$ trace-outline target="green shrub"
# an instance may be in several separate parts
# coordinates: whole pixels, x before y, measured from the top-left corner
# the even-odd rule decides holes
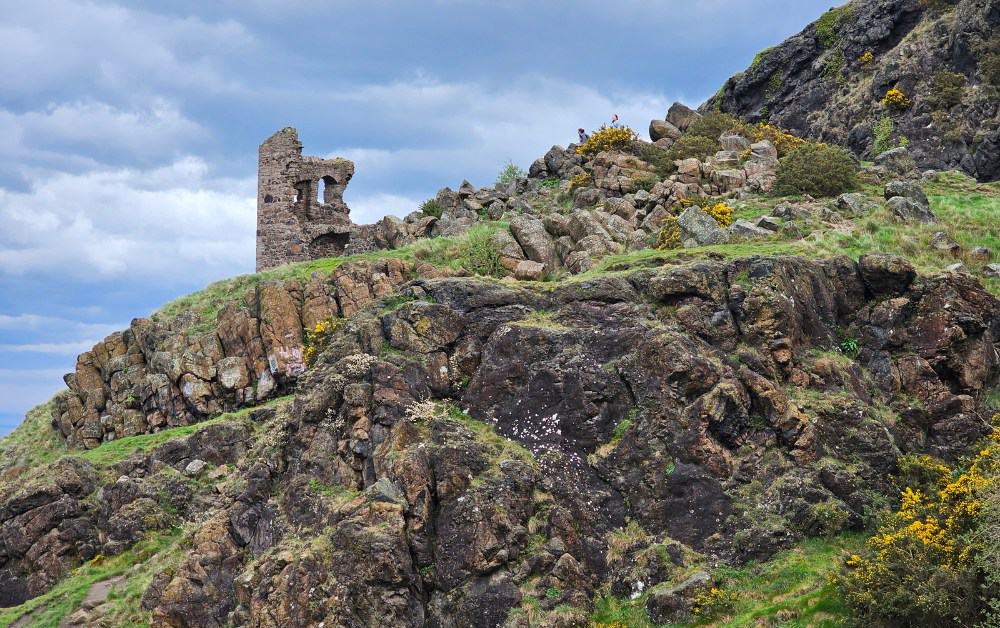
[[[693,123],[684,136],[695,136],[704,137],[714,141],[717,141],[721,135],[727,132],[732,132],[747,136],[746,124],[736,117],[730,114],[718,112],[710,112]]]
[[[927,99],[928,103],[937,110],[947,110],[962,102],[967,80],[963,74],[945,71],[940,71],[931,76],[931,92]]]
[[[669,150],[661,148],[653,144],[642,144],[639,150],[638,158],[652,166],[656,175],[660,178],[665,178],[674,172],[675,168],[673,162],[674,161]]]
[[[780,195],[807,194],[815,197],[834,196],[854,189],[858,186],[857,165],[852,154],[843,148],[819,143],[807,143],[780,160],[776,173],[775,192]]]
[[[648,192],[653,188],[658,181],[658,179],[655,175],[649,174],[651,175],[642,176],[632,179],[632,185],[635,191],[644,190]]]
[[[982,81],[991,85],[1000,87],[1000,38],[994,36],[986,41],[979,45],[976,51],[979,58],[978,67],[979,74]]]
[[[500,277],[506,275],[505,270],[501,263],[501,249],[494,237],[495,228],[484,225],[477,225],[469,228],[464,235],[459,247],[459,259],[461,266],[471,273],[487,276]]]
[[[832,499],[812,505],[811,510],[812,518],[816,525],[816,530],[820,535],[830,538],[843,531],[849,520],[850,514],[846,507],[840,501],[833,499]]]
[[[497,184],[506,183],[514,180],[517,178],[522,178],[526,176],[526,172],[511,161],[509,159],[499,173],[496,182]]]
[[[874,154],[880,154],[893,148],[891,141],[894,130],[894,123],[891,117],[887,114],[882,114],[872,125],[874,139],[873,150]]]
[[[816,37],[822,48],[828,49],[834,46],[839,41],[839,30],[844,21],[851,18],[853,14],[853,7],[846,5],[845,6],[833,8],[828,11],[819,18],[816,23]]]
[[[894,130],[894,122],[887,112],[883,112],[881,116],[872,123],[873,139],[873,153],[877,155],[897,147],[907,147],[910,142],[906,136],[900,135],[896,141],[893,140]]]
[[[721,147],[718,140],[703,136],[688,133],[678,139],[668,151],[667,158],[671,164],[675,161],[681,159],[694,158],[703,159],[716,153]]]
[[[426,216],[432,216],[430,217],[440,218],[443,212],[443,208],[439,205],[435,199],[428,199],[421,204],[419,210]]]

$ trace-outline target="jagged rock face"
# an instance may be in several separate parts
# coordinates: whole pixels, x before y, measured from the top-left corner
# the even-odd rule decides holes
[[[687,550],[738,560],[766,557],[798,537],[820,531],[816,504],[838,503],[855,526],[871,508],[872,491],[886,491],[900,453],[923,450],[953,460],[984,433],[974,396],[997,378],[1000,303],[970,278],[955,274],[920,280],[899,258],[871,256],[858,265],[845,257],[817,263],[796,258],[758,258],[686,264],[562,284],[550,293],[466,277],[415,281],[403,291],[412,301],[383,310],[369,309],[355,314],[312,369],[299,377],[297,399],[268,426],[270,455],[240,462],[243,491],[221,495],[193,538],[188,561],[153,583],[144,600],[158,626],[301,625],[499,626],[525,597],[586,608],[605,582],[627,593],[633,584],[607,556],[608,535],[630,519]],[[103,528],[128,516],[127,503],[142,504],[140,482],[125,478],[103,489],[108,509],[95,520]],[[425,399],[447,400],[494,430],[449,414],[415,411]],[[844,333],[860,340],[857,362],[841,357],[833,348]],[[655,582],[670,566],[649,565],[646,584]],[[153,454],[179,467],[188,457]]]
[[[304,321],[350,312],[313,367],[296,376],[294,401],[252,414],[246,422],[212,424],[98,474],[86,463],[69,457],[56,472],[0,492],[0,572],[7,604],[40,594],[83,560],[126,550],[147,532],[193,521],[181,563],[153,579],[142,601],[157,626],[520,626],[507,612],[525,601],[587,609],[602,586],[628,596],[640,579],[648,587],[689,566],[692,554],[737,561],[765,558],[799,538],[825,530],[817,508],[835,505],[855,528],[872,512],[875,495],[887,492],[901,452],[927,452],[954,461],[976,443],[988,425],[975,401],[980,391],[997,382],[1000,303],[970,277],[956,273],[920,279],[902,258],[875,254],[861,259],[752,258],[673,264],[561,283],[551,289],[472,278],[421,279],[376,289],[370,269],[341,267],[355,298],[330,300],[315,286],[262,285],[261,307]],[[658,561],[630,564],[608,556],[609,538],[631,519],[665,548]],[[261,322],[262,331],[239,342],[266,350],[283,334]],[[217,487],[183,479],[208,467],[230,479]],[[858,340],[857,359],[848,359],[835,348],[844,335]],[[228,394],[219,386],[204,401],[225,405]],[[240,333],[220,333],[219,345],[233,346]],[[676,601],[670,598],[653,610],[665,614]],[[130,355],[125,341],[108,354]]]
[[[248,290],[241,305],[231,301],[222,308],[212,331],[191,331],[198,322],[182,318],[163,324],[147,319],[135,319],[127,331],[115,333],[78,358],[75,372],[65,378],[71,394],[58,397],[52,420],[72,448],[93,448],[115,438],[153,432],[165,427],[189,424],[227,410],[260,402],[287,391],[305,369],[303,331],[324,320],[351,315],[409,280],[409,269],[406,263],[391,259],[379,262],[357,262],[343,265],[327,277],[314,276],[306,282],[272,283]]]
[[[984,46],[996,39],[1000,22],[1000,7],[995,0],[961,0],[956,2],[926,3],[915,0],[856,0],[830,13],[779,45],[762,52],[749,69],[729,79],[719,93],[702,106],[703,111],[717,109],[755,121],[768,120],[799,135],[847,146],[860,155],[874,158],[872,122],[885,113],[894,123],[893,145],[902,135],[910,139],[910,149],[920,168],[959,169],[982,180],[1000,179],[1000,97],[984,67],[992,61]],[[902,111],[879,104],[890,88],[899,88],[912,103]],[[949,80],[953,83],[951,95],[944,94]]]

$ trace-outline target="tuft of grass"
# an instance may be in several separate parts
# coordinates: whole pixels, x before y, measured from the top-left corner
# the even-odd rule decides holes
[[[67,452],[66,444],[60,433],[51,425],[51,416],[55,401],[55,398],[28,411],[22,423],[12,432],[0,440],[0,480],[13,469],[25,469],[45,465],[55,461]]]
[[[839,558],[855,552],[864,544],[863,535],[844,534],[837,537],[808,539],[795,548],[781,553],[765,563],[747,565],[739,568],[724,566],[715,570],[712,575],[718,589],[734,602],[723,616],[696,618],[688,624],[671,624],[680,627],[710,626],[717,627],[737,627],[767,625],[778,625],[789,628],[832,628],[849,624],[852,614],[830,578],[842,562]],[[595,625],[620,625],[639,628],[654,628],[645,610],[646,601],[656,586],[634,600],[605,596],[597,600],[591,619]]]
[[[555,320],[552,312],[545,310],[534,310],[521,319],[510,324],[522,327],[529,327],[545,329],[553,331],[566,331],[570,329]]]
[[[519,460],[537,467],[537,463],[532,453],[517,442],[506,438],[496,432],[494,426],[471,417],[455,405],[447,402],[439,402],[434,404],[442,417],[460,423],[474,433],[478,441],[486,445],[492,449],[492,459],[498,463],[507,460]]]

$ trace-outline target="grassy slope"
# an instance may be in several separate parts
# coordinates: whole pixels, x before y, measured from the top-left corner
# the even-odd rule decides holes
[[[988,247],[994,254],[994,262],[1000,255],[1000,183],[980,184],[963,176],[946,173],[923,185],[939,222],[926,224],[897,224],[885,209],[879,209],[864,217],[837,225],[822,225],[802,240],[771,240],[662,251],[645,249],[605,258],[594,270],[568,278],[572,281],[580,281],[598,275],[667,260],[697,259],[720,255],[727,257],[754,255],[800,255],[817,258],[845,255],[855,258],[867,253],[882,252],[905,256],[924,274],[936,273],[957,262],[963,262],[970,271],[978,275],[987,262],[972,260],[967,257],[956,258],[930,247],[931,236],[940,230],[960,244],[966,252],[977,246]],[[736,212],[737,217],[748,218],[764,215],[777,204],[796,200],[768,197],[758,197]],[[980,277],[984,286],[994,294],[1000,295],[1000,279]],[[872,197],[882,199],[879,190],[869,187],[863,191]]]
[[[139,602],[144,590],[159,571],[179,562],[183,555],[184,530],[177,528],[151,535],[121,554],[111,557],[98,556],[89,562],[76,568],[50,591],[19,606],[3,610],[0,614],[0,627],[5,627],[28,615],[26,625],[35,628],[56,628],[65,617],[77,609],[86,596],[92,585],[127,572],[128,579],[124,587],[108,595],[116,609],[116,626],[149,626],[149,615],[140,611]]]
[[[290,280],[305,281],[313,275],[332,275],[343,263],[392,259],[399,259],[412,264],[420,260],[439,268],[455,271],[470,265],[470,257],[476,253],[475,245],[498,229],[506,229],[508,225],[503,222],[490,222],[475,226],[462,235],[422,239],[410,245],[393,250],[383,250],[339,258],[327,258],[286,265],[259,273],[239,276],[214,283],[202,290],[179,298],[161,307],[153,316],[154,320],[170,320],[182,313],[195,313],[201,319],[190,331],[201,332],[213,330],[218,313],[225,304],[231,302],[242,302],[248,290],[266,282]]]
[[[929,246],[932,233],[942,230],[967,250],[984,245],[1000,255],[1000,183],[981,184],[961,175],[946,172],[924,186],[939,222],[930,224],[897,224],[883,208],[866,217],[836,225],[821,224],[803,240],[771,240],[665,251],[646,249],[604,258],[593,271],[562,279],[578,282],[597,275],[664,260],[698,259],[713,255],[733,256],[756,255],[803,255],[811,258],[845,254],[853,257],[872,252],[887,252],[908,256],[923,273],[935,273],[958,261],[963,261],[973,273],[982,270],[983,262],[947,257]],[[315,274],[330,275],[345,262],[394,258],[412,263],[423,261],[440,268],[456,271],[469,266],[469,245],[478,231],[506,228],[506,223],[496,221],[474,228],[472,234],[426,239],[396,250],[374,252],[342,258],[329,258],[287,265],[257,274],[240,276],[215,283],[200,291],[165,304],[153,317],[168,321],[183,312],[194,312],[202,318],[192,331],[208,331],[213,327],[218,312],[226,302],[242,300],[247,290],[267,281],[304,280]],[[777,204],[800,202],[801,198],[755,197],[736,209],[735,217],[747,219],[766,214]],[[984,283],[994,294],[1000,294],[1000,279],[983,279]],[[870,186],[863,191],[875,198],[882,199],[880,190]]]
[[[720,608],[706,610],[692,623],[675,625],[692,628],[698,626],[728,627],[751,626],[781,626],[785,628],[830,628],[843,625],[850,619],[850,611],[828,577],[839,569],[840,559],[854,551],[863,544],[863,538],[856,535],[843,535],[832,539],[815,538],[806,540],[796,548],[781,553],[768,562],[748,565],[742,568],[720,567],[712,575],[717,587],[735,601]],[[605,597],[597,602],[592,618],[596,626],[623,628],[654,628],[643,608],[648,594],[634,601]]]
[[[74,570],[49,592],[30,600],[19,606],[0,611],[0,628],[7,626],[24,616],[30,614],[29,626],[58,626],[62,618],[76,610],[93,584],[126,573],[129,577],[122,587],[111,592],[108,603],[111,607],[105,617],[112,618],[115,626],[146,626],[150,617],[138,607],[142,594],[156,574],[177,564],[183,556],[184,542],[188,535],[180,526],[170,530],[155,532],[122,554],[107,558],[99,556]],[[265,404],[222,415],[200,423],[163,430],[157,433],[128,437],[105,443],[92,450],[69,452],[48,425],[47,403],[30,412],[22,426],[0,442],[0,452],[19,451],[44,443],[59,443],[52,450],[41,449],[28,458],[32,465],[45,465],[65,456],[72,456],[89,461],[105,474],[104,481],[113,481],[113,465],[135,454],[147,454],[172,439],[187,437],[212,424],[246,421],[249,413],[260,408],[282,404],[290,398],[286,396],[272,400]],[[44,473],[44,468],[36,467],[30,471]],[[51,434],[46,434],[43,428],[47,428]]]

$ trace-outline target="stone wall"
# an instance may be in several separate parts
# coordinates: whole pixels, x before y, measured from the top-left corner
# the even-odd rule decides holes
[[[409,279],[410,269],[405,262],[390,259],[378,262],[358,262],[343,265],[329,276],[315,275],[306,281],[271,282],[249,289],[240,303],[228,302],[218,314],[213,331],[197,334],[189,333],[196,319],[180,318],[167,322],[135,318],[128,329],[111,335],[78,357],[75,371],[64,378],[70,391],[58,397],[52,420],[71,447],[94,448],[107,441],[195,422],[285,393],[304,370],[305,331],[323,320],[352,314],[393,291]]]
[[[303,155],[295,128],[285,127],[263,142],[259,149],[256,267],[258,271],[297,261],[343,255],[348,246],[354,226],[349,217],[349,209],[343,199],[343,194],[354,173],[354,164],[346,159],[325,159]]]

